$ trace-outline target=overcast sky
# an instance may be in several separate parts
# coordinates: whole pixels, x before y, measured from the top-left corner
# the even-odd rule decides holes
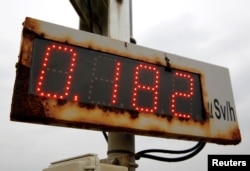
[[[139,165],[138,171],[143,171],[157,169],[158,171],[186,169],[196,171],[207,170],[207,154],[250,154],[250,135],[247,131],[249,130],[250,115],[249,113],[250,95],[249,91],[250,83],[249,72],[250,74],[250,20],[250,0],[173,0],[133,0],[133,34],[139,45],[184,56],[190,58],[229,68],[238,118],[242,137],[242,142],[237,146],[232,145],[226,146],[209,143],[198,155],[184,162],[172,163],[167,163],[144,159],[137,161]],[[54,161],[88,153],[94,153],[98,154],[99,158],[106,158],[107,145],[101,132],[31,124],[15,122],[10,121],[9,117],[10,111],[12,93],[15,77],[15,64],[18,59],[22,27],[22,23],[26,16],[43,20],[73,28],[78,28],[78,17],[76,13],[68,0],[9,0],[7,1],[0,1],[0,9],[1,13],[0,18],[1,25],[0,40],[0,52],[1,56],[0,71],[0,97],[1,101],[0,106],[1,111],[0,118],[0,170],[9,171],[14,171],[18,170],[27,171],[40,171]],[[191,147],[196,143],[192,142],[168,139],[136,136],[136,151],[151,148],[173,149],[179,150]]]

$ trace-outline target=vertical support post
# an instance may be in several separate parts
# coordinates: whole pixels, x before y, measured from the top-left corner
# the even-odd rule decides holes
[[[126,42],[130,42],[130,37],[132,37],[132,8],[131,0],[89,0],[85,1],[77,0],[70,0],[70,1],[78,14],[80,18],[80,29],[98,34],[104,35],[114,39],[120,40]],[[135,140],[134,135],[125,133],[109,132],[108,137],[108,159],[104,159],[103,162],[120,165],[128,167],[128,171],[134,171],[137,166],[135,162]]]
[[[128,171],[135,171],[138,166],[135,162],[135,154],[134,156],[135,150],[135,144],[134,135],[125,133],[119,133],[111,132],[109,133],[108,142],[108,159],[109,163],[119,165],[128,167]]]
[[[108,36],[111,38],[123,41],[129,42],[130,38],[130,1],[126,0],[109,0],[108,17]]]
[[[126,42],[130,42],[131,30],[130,24],[131,24],[130,20],[132,16],[130,16],[131,14],[130,7],[131,9],[131,1],[125,0],[110,0],[109,3],[108,16],[109,14],[108,21],[108,36],[111,38],[121,40]],[[117,164],[127,166],[129,171],[134,171],[137,166],[135,162],[135,155],[134,157],[135,149],[135,140],[134,135],[130,134],[122,133],[109,132],[108,143],[108,159],[118,162]]]

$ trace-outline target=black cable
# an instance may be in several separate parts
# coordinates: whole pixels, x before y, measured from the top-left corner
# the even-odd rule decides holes
[[[141,152],[136,153],[136,159],[139,160],[141,158],[147,158],[160,161],[169,162],[177,162],[181,161],[186,160],[194,156],[200,152],[204,147],[206,143],[204,142],[198,142],[195,146],[189,149],[185,150],[178,151],[168,150],[153,149],[140,151]],[[152,152],[169,153],[175,154],[179,154],[192,152],[184,156],[175,158],[160,157],[158,156],[147,154],[145,153],[152,153]]]
[[[152,149],[144,150],[140,151],[135,154],[135,159],[138,160],[141,158],[146,158],[160,161],[167,162],[178,162],[186,160],[190,158],[191,158],[197,154],[205,147],[206,143],[204,142],[198,142],[196,145],[191,148],[184,150],[170,150],[156,149]],[[181,157],[171,158],[157,156],[149,154],[146,153],[162,153],[177,154],[181,154],[190,153],[186,155]],[[104,131],[102,132],[105,138],[106,142],[108,142],[108,136],[106,132]]]
[[[137,152],[138,156],[139,154],[150,153],[154,152],[158,153],[156,152],[160,153],[164,153],[177,154],[187,153],[192,151],[199,147],[201,143],[202,142],[198,142],[194,147],[184,150],[170,150],[154,149],[144,150]]]

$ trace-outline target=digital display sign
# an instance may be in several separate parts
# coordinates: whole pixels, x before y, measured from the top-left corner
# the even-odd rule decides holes
[[[187,120],[191,119],[202,122],[205,118],[204,113],[200,78],[199,74],[189,72],[173,68],[169,71],[163,66],[153,64],[142,61],[132,59],[115,55],[87,49],[82,47],[74,46],[40,38],[35,38],[33,44],[29,92],[38,96],[59,100],[65,100],[79,103],[83,103],[103,106],[123,110],[153,114],[164,117],[177,117],[181,119]]]
[[[23,23],[23,28],[20,51],[16,65],[16,77],[13,92],[10,115],[11,121],[15,121],[57,126],[113,132],[123,132],[131,134],[209,142],[221,144],[237,144],[242,140],[238,124],[229,71],[227,68],[214,65],[173,54],[152,49],[138,45],[82,31],[27,17]]]

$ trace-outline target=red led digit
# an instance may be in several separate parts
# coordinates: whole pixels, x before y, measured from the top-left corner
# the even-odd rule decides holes
[[[111,99],[112,98],[111,102],[114,104],[117,102],[117,98],[119,85],[118,83],[120,78],[121,66],[121,62],[117,62],[115,66],[114,78],[113,82],[114,82],[113,86],[112,95]]]
[[[77,55],[73,48],[68,47],[63,45],[52,44],[52,45],[47,46],[45,54],[43,58],[42,68],[41,69],[39,75],[37,84],[36,91],[38,94],[38,95],[50,98],[61,99],[65,99],[65,97],[69,96],[70,89],[71,87],[72,79],[74,71],[76,60]],[[64,91],[63,93],[49,92],[45,90],[44,91],[44,87],[45,79],[48,73],[47,71],[51,70],[48,65],[49,62],[52,57],[52,52],[61,52],[70,54],[71,59],[69,67],[67,72],[65,72],[66,74],[66,79]],[[78,96],[74,96],[73,99],[74,101],[78,101]],[[60,71],[59,71],[57,72],[62,72]]]
[[[191,118],[191,114],[190,113],[186,113],[178,112],[176,104],[178,100],[178,98],[182,98],[187,99],[193,98],[192,97],[194,93],[194,83],[193,79],[190,74],[186,73],[179,72],[175,72],[175,74],[174,76],[182,78],[187,80],[188,82],[188,90],[187,92],[177,91],[174,92],[171,97],[171,111],[175,117],[183,118],[185,119],[189,119]]]
[[[134,108],[135,109],[140,112],[147,112],[152,113],[156,111],[158,107],[158,98],[159,80],[159,72],[156,67],[150,65],[144,64],[140,64],[135,68],[134,83],[134,87],[132,93],[132,105]],[[138,103],[138,92],[141,91],[145,91],[150,92],[153,94],[153,98],[152,100],[153,102],[151,106],[139,106]],[[154,73],[154,78],[153,82],[154,84],[152,86],[146,85],[141,84],[139,80],[140,76],[140,72],[144,71],[142,70],[146,70]]]

